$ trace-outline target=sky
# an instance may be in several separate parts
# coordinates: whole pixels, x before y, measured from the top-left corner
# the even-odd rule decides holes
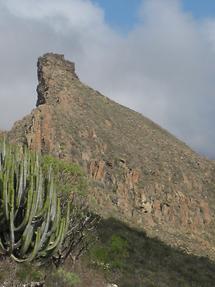
[[[27,114],[35,107],[36,99],[37,74],[36,67],[37,58],[47,52],[53,52],[64,54],[66,58],[76,63],[76,69],[79,76],[82,81],[114,100],[137,111],[150,118],[186,143],[194,150],[210,158],[215,158],[215,83],[214,79],[215,71],[215,1],[206,0],[75,0],[0,0],[0,129],[9,129],[15,121]]]
[[[121,33],[126,33],[130,31],[136,24],[138,20],[138,12],[141,4],[141,0],[93,0],[92,2],[96,4],[104,10],[105,21],[114,29]]]

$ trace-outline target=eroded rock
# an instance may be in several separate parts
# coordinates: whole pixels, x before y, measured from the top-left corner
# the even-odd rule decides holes
[[[38,94],[37,107],[31,114],[15,124],[9,135],[9,139],[13,142],[26,144],[32,149],[50,153],[57,157],[79,163],[84,168],[93,184],[89,194],[89,199],[93,198],[93,209],[105,216],[114,216],[137,228],[143,229],[151,236],[156,236],[172,245],[187,244],[187,248],[196,254],[212,256],[213,244],[213,232],[215,213],[215,163],[204,159],[170,134],[143,116],[114,102],[81,83],[76,75],[74,63],[65,60],[62,55],[46,54],[38,59]],[[194,238],[190,244],[190,237]]]

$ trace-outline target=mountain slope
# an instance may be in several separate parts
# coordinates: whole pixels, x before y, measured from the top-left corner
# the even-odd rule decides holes
[[[37,107],[32,113],[16,123],[8,135],[11,142],[27,144],[30,148],[40,150],[45,153],[49,152],[62,159],[77,162],[84,168],[89,176],[91,187],[89,191],[89,199],[92,209],[94,209],[105,217],[114,217],[132,226],[146,231],[149,236],[156,237],[169,244],[183,248],[188,252],[215,258],[214,228],[215,224],[215,168],[214,163],[203,158],[194,152],[190,148],[154,123],[140,114],[116,103],[80,82],[75,72],[75,66],[61,55],[49,53],[38,59],[38,74],[39,84],[37,90],[38,94]]]

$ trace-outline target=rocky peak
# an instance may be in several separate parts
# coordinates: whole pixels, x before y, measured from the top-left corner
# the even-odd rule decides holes
[[[36,106],[42,105],[43,104],[52,102],[53,104],[53,101],[58,102],[59,98],[54,97],[54,93],[51,93],[49,88],[50,86],[57,78],[60,79],[66,74],[71,76],[71,79],[78,79],[78,77],[75,72],[75,64],[72,62],[65,60],[63,55],[51,53],[47,53],[45,54],[39,58],[37,64],[38,84],[37,89],[38,97]]]
[[[183,247],[190,252],[200,255],[205,255],[215,258],[214,240],[215,220],[215,165],[194,152],[182,142],[142,115],[116,103],[80,82],[75,72],[74,64],[65,60],[62,55],[46,54],[38,60],[38,74],[39,84],[37,89],[38,95],[37,108],[33,110],[31,114],[15,124],[8,134],[10,141],[14,143],[23,143],[32,149],[51,154],[65,160],[79,163],[88,174],[91,187],[88,195],[91,206],[104,217],[112,216],[123,221],[136,228],[143,229],[149,236],[156,237],[171,245]]]

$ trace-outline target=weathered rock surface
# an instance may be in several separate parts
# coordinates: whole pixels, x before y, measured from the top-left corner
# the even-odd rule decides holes
[[[6,133],[5,132],[0,130],[0,138],[3,138],[4,137]]]
[[[80,82],[75,72],[74,64],[64,60],[64,56],[49,53],[38,59],[38,74],[39,84],[37,90],[38,94],[37,107],[32,113],[16,123],[8,135],[12,142],[24,143],[33,149],[39,150],[45,153],[49,152],[62,159],[77,162],[86,170],[92,183],[89,195],[90,205],[105,217],[113,216],[131,225],[144,230],[151,236],[156,236],[169,244],[183,248],[187,251],[200,255],[207,255],[215,259],[214,227],[215,223],[215,167],[214,163],[201,157],[183,143],[151,121],[140,114],[116,103]]]

